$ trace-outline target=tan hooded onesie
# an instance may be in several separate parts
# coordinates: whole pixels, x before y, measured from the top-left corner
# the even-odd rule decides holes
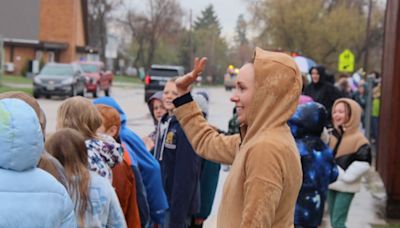
[[[239,135],[227,136],[221,135],[211,128],[203,117],[195,102],[186,103],[175,110],[175,114],[197,154],[207,159],[233,165],[224,186],[222,201],[219,210],[217,222],[217,227],[224,228],[244,227],[249,228],[266,227],[287,228],[293,226],[295,204],[302,181],[302,172],[299,154],[289,128],[286,123],[295,111],[302,86],[301,76],[297,66],[291,57],[283,53],[270,52],[257,48],[255,55],[255,89],[252,102],[246,114],[248,125],[241,127],[242,139]]]

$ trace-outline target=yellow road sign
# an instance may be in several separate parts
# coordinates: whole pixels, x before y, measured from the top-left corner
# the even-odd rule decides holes
[[[355,63],[355,59],[354,55],[349,49],[345,49],[339,56],[338,69],[339,72],[346,72],[350,73],[354,71]]]

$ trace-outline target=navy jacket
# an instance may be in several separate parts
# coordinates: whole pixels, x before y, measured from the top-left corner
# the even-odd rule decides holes
[[[327,115],[324,106],[316,102],[311,102],[301,105],[299,105],[295,113],[289,121],[289,125],[296,142],[300,154],[303,174],[303,181],[296,204],[295,211],[295,216],[294,223],[297,225],[317,227],[321,224],[328,187],[328,185],[336,180],[338,175],[338,170],[334,160],[333,152],[320,138]]]
[[[157,132],[157,138],[154,151],[156,159],[160,162],[164,189],[167,195],[170,207],[170,222],[169,227],[180,228],[186,227],[186,221],[188,217],[198,212],[200,205],[200,167],[201,169],[200,157],[196,154],[183,131],[179,123],[174,116],[170,117],[167,113],[161,120]],[[168,126],[164,132],[160,132],[160,124],[168,124]]]
[[[166,210],[168,209],[167,199],[162,187],[160,168],[158,163],[146,148],[144,143],[139,136],[126,126],[126,116],[119,104],[111,97],[104,97],[94,100],[94,104],[103,104],[108,105],[116,109],[120,113],[121,123],[120,135],[121,141],[125,144],[132,162],[133,169],[135,176],[138,175],[138,171],[139,169],[141,178],[136,178],[137,184],[136,182],[138,197],[138,202],[142,223],[145,227],[148,220],[146,215],[147,203],[150,210],[150,214],[151,218],[154,223],[162,223],[164,219]],[[141,191],[143,185],[146,192]],[[142,179],[143,183],[139,183]]]

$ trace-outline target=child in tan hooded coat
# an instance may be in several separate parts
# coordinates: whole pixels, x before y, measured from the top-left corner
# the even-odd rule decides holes
[[[204,68],[206,59],[196,60],[194,71],[176,80],[179,96],[174,102],[176,107],[175,114],[193,147],[198,154],[206,159],[232,165],[230,173],[225,183],[222,200],[217,219],[217,228],[249,227],[253,228],[262,227],[293,227],[294,213],[295,204],[301,184],[302,174],[300,159],[295,142],[287,125],[289,119],[295,111],[302,87],[301,76],[298,68],[291,57],[283,53],[269,52],[256,48],[254,63],[245,64],[242,68],[237,79],[235,92],[231,99],[238,109],[238,117],[241,123],[241,135],[225,136],[220,134],[210,127],[188,92],[190,85]]]

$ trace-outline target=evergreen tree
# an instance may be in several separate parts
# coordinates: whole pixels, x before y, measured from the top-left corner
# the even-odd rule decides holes
[[[206,7],[206,9],[202,11],[200,16],[197,17],[195,22],[194,23],[194,28],[195,30],[199,30],[203,29],[215,31],[217,34],[219,36],[221,32],[221,27],[219,22],[218,17],[217,17],[212,4],[210,4],[210,5]]]

